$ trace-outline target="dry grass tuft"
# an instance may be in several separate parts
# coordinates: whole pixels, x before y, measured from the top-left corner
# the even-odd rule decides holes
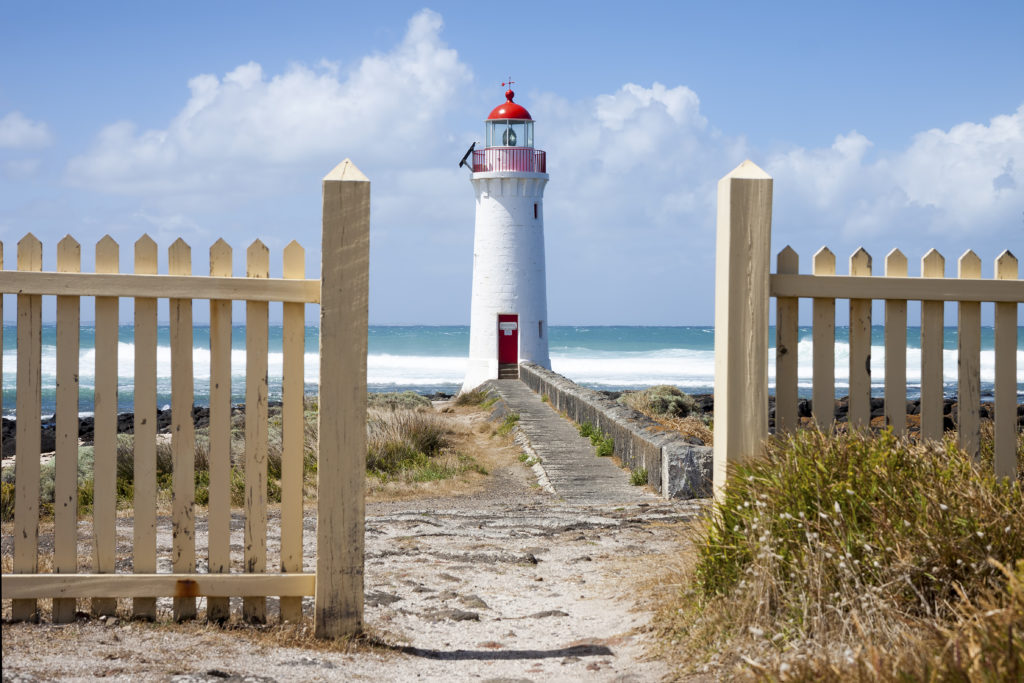
[[[694,398],[672,385],[657,385],[644,390],[623,392],[617,402],[639,412],[669,430],[677,432],[686,437],[692,437],[700,440],[706,445],[713,445],[713,435],[708,416],[701,415]]]
[[[698,662],[719,673],[742,671],[744,675],[791,680],[893,680],[905,677],[974,680],[1006,680],[1024,674],[1024,593],[1024,497],[1020,483],[997,479],[949,441],[943,444],[911,444],[886,433],[875,436],[860,433],[829,436],[816,431],[801,431],[790,438],[772,440],[763,459],[737,468],[725,489],[724,498],[705,521],[696,538],[696,563],[674,579],[685,587],[658,614],[661,637],[670,656]]]
[[[713,431],[704,418],[692,415],[681,418],[651,417],[657,422],[668,428],[681,434],[686,437],[693,437],[701,440],[704,444],[709,446],[713,445]]]

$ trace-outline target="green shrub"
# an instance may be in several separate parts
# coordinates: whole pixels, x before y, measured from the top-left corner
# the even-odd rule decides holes
[[[677,387],[670,385],[657,385],[644,390],[625,392],[616,400],[621,404],[650,416],[685,417],[696,409],[695,399],[682,391]]]
[[[546,394],[542,394],[541,397],[541,401],[544,403],[549,403],[550,400],[548,395]]]
[[[244,472],[237,468],[232,468],[230,478],[230,499],[232,507],[245,507],[245,479]]]
[[[969,614],[1003,625],[990,633],[997,671],[1024,665],[1024,638],[1005,630],[1006,610],[1020,609],[1018,588],[1006,570],[1024,557],[1024,493],[1019,482],[995,478],[990,469],[957,449],[955,442],[912,444],[885,432],[875,436],[858,432],[831,436],[805,429],[789,437],[770,440],[764,457],[736,467],[700,533],[692,591],[681,594],[680,622],[705,652],[708,642],[736,651],[728,642],[754,634],[753,654],[771,656],[795,647],[826,662],[803,677],[809,679],[824,671],[862,665],[875,672],[881,661],[891,671],[910,671],[913,678],[934,665],[921,662],[949,654],[946,639]],[[863,654],[861,664],[851,664],[841,654],[846,648]],[[971,647],[965,645],[963,661],[972,662]]]
[[[374,411],[369,414],[367,426],[367,471],[388,474],[425,465],[427,458],[438,455],[449,443],[446,435],[447,429],[446,423],[433,413],[402,410],[388,411]]]
[[[478,388],[470,391],[463,391],[455,398],[455,404],[459,406],[481,406],[484,402],[488,400],[489,390]]]
[[[630,475],[630,484],[634,486],[642,486],[648,484],[648,471],[644,468],[640,468],[632,471]]]
[[[13,521],[15,505],[15,484],[3,480],[0,484],[0,521],[5,522]]]
[[[210,493],[209,491],[210,477],[209,470],[196,470],[194,474],[195,490],[195,503],[199,505],[208,506]]]
[[[91,511],[94,500],[94,483],[91,477],[79,483],[78,492],[78,509],[80,515],[85,514]]]
[[[503,435],[509,434],[519,421],[520,417],[519,413],[509,413],[504,419],[501,425],[496,430],[498,434]]]
[[[577,427],[579,434],[585,438],[589,438],[593,446],[596,448],[596,452],[599,457],[607,457],[613,455],[614,449],[614,442],[613,438],[602,431],[589,422],[585,422]]]
[[[432,408],[432,404],[429,398],[412,391],[392,392],[368,393],[368,408],[373,408],[395,410],[428,410]]]

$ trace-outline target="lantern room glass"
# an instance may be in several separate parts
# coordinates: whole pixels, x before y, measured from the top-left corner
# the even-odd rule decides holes
[[[505,119],[507,120],[490,120],[486,122],[486,147],[527,147],[532,148],[534,144],[533,129],[534,131],[533,121]]]

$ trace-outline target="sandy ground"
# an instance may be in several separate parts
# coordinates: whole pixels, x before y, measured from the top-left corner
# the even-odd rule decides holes
[[[700,510],[697,503],[659,502],[613,506],[569,505],[537,486],[534,472],[518,461],[519,450],[510,441],[491,436],[480,413],[460,412],[454,416],[465,428],[462,437],[491,473],[433,487],[377,492],[367,504],[366,545],[366,638],[350,643],[324,643],[311,638],[312,597],[304,600],[305,624],[255,627],[233,623],[225,628],[198,622],[181,625],[169,623],[170,600],[159,600],[161,618],[154,624],[115,619],[102,621],[83,618],[71,625],[3,623],[3,681],[60,680],[368,680],[458,680],[523,681],[548,680],[657,681],[670,674],[662,662],[647,657],[651,572],[679,554],[689,522]],[[315,549],[315,508],[308,509],[305,521],[306,570],[311,572]],[[268,547],[272,567],[279,551],[277,514],[272,510]],[[119,552],[130,553],[131,518],[119,518]],[[241,554],[242,517],[237,511],[232,526],[233,555]],[[170,551],[170,521],[162,517],[159,547],[164,556]],[[80,554],[88,558],[89,526],[82,522]],[[197,546],[205,547],[205,522],[197,517]],[[268,613],[275,622],[277,599],[268,599]],[[233,599],[233,613],[237,620],[242,601]],[[10,601],[4,601],[4,618],[10,618]]]

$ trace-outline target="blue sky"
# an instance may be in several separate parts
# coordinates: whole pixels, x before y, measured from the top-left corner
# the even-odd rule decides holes
[[[349,156],[372,180],[371,323],[466,324],[469,318],[474,204],[467,172],[454,166],[471,141],[482,138],[482,118],[503,99],[499,83],[511,74],[518,98],[536,118],[537,146],[547,150],[551,179],[544,198],[551,324],[707,324],[713,320],[714,193],[716,180],[748,157],[775,177],[773,251],[792,243],[807,268],[813,251],[827,243],[844,273],[849,254],[863,244],[880,274],[886,251],[902,248],[916,276],[926,248],[936,247],[947,257],[947,276],[964,249],[975,248],[989,277],[993,259],[1006,247],[1024,258],[1024,2],[983,3],[435,3],[87,3],[7,2],[0,6],[0,234],[10,266],[16,241],[30,230],[44,241],[44,267],[53,268],[56,241],[68,232],[81,241],[88,270],[95,242],[107,232],[122,244],[122,269],[131,268],[131,243],[146,231],[165,249],[179,235],[192,245],[194,273],[206,272],[208,246],[221,236],[234,246],[238,273],[247,244],[257,236],[269,244],[279,273],[281,247],[295,237],[307,248],[309,273],[319,271],[320,180],[338,161]]]

